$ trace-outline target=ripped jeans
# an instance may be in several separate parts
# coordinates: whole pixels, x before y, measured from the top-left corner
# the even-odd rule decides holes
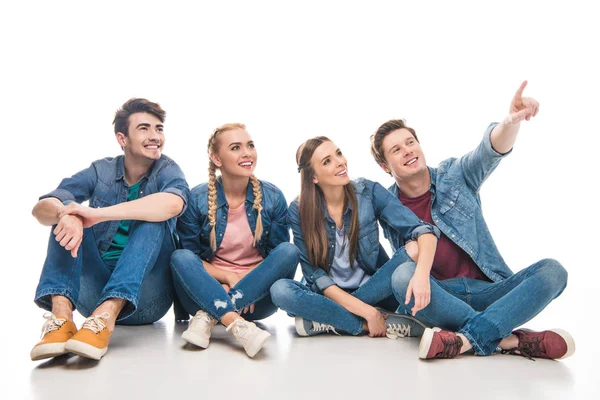
[[[227,312],[238,312],[255,303],[254,313],[243,314],[247,320],[261,320],[271,315],[278,309],[271,301],[270,288],[275,281],[284,278],[293,279],[299,260],[299,251],[295,245],[286,242],[280,244],[254,269],[245,276],[233,287],[226,293],[220,283],[207,272],[200,258],[189,250],[176,250],[171,256],[171,266],[176,293],[184,308],[192,317],[200,308],[219,321]]]

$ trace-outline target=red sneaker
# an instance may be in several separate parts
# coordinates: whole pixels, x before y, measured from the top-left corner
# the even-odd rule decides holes
[[[419,358],[423,359],[446,358],[454,358],[460,354],[460,350],[463,345],[463,341],[459,336],[452,332],[443,330],[437,327],[432,329],[430,328],[425,329],[419,345]]]
[[[533,360],[533,358],[562,359],[569,357],[575,352],[575,345],[574,340],[568,332],[560,329],[555,329],[539,332],[523,329],[512,332],[519,338],[519,342],[518,347],[502,351],[503,354],[509,354],[520,355]]]

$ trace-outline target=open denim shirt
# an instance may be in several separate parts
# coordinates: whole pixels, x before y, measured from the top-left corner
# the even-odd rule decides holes
[[[182,247],[191,251],[205,261],[210,261],[215,254],[210,246],[210,233],[212,229],[208,216],[208,184],[204,183],[192,188],[191,197],[188,208],[184,214],[178,219],[177,229]],[[287,223],[287,203],[283,194],[275,185],[265,181],[260,181],[262,196],[262,209],[261,213],[263,228],[262,235],[256,246],[264,259],[279,243],[290,241],[289,227]],[[217,249],[219,248],[223,239],[227,224],[229,208],[220,177],[216,180],[217,198],[217,206],[215,230],[216,234]],[[254,233],[258,214],[257,210],[253,209],[254,198],[253,187],[249,181],[245,203],[246,213],[251,232]]]
[[[387,232],[392,232],[404,241],[416,240],[421,234],[434,233],[439,238],[439,230],[433,226],[420,220],[393,195],[378,183],[362,178],[352,181],[357,196],[359,224],[357,259],[358,266],[368,274],[372,276],[388,257],[382,257],[382,249],[379,242],[379,232],[377,220]],[[325,270],[311,264],[301,230],[298,200],[291,202],[289,209],[288,220],[294,236],[294,242],[300,251],[300,260],[304,279],[307,285],[313,292],[322,293],[326,288],[336,284]],[[324,225],[328,240],[327,257],[329,269],[332,265],[336,244],[336,224],[324,207]],[[343,223],[345,228],[350,226],[352,208],[349,204],[343,214]]]
[[[126,202],[128,193],[128,185],[124,178],[124,155],[113,158],[105,158],[92,162],[91,166],[68,178],[63,179],[57,189],[39,198],[41,199],[52,197],[59,199],[65,205],[73,201],[80,203],[89,200],[89,207],[107,207]],[[189,194],[189,188],[184,175],[179,166],[169,157],[163,155],[154,162],[146,174],[142,177],[139,194],[139,198],[159,192],[176,194],[184,200],[183,214],[187,205]],[[110,246],[119,226],[120,220],[101,222],[92,227],[98,249],[102,255]],[[167,221],[170,231],[175,234],[175,216]]]
[[[501,154],[493,149],[490,136],[493,129],[498,123],[492,123],[487,129],[482,140],[476,149],[468,153],[459,159],[453,158],[442,161],[437,168],[430,168],[432,201],[431,214],[435,225],[449,238],[471,256],[474,261],[484,274],[494,282],[498,282],[509,277],[513,274],[498,251],[484,219],[482,211],[479,190],[483,182],[487,179],[497,166],[503,157],[511,153]],[[393,248],[397,248],[401,243],[402,238],[393,231],[389,231],[385,234],[390,240]],[[396,184],[388,188],[394,197],[398,197],[398,188]]]

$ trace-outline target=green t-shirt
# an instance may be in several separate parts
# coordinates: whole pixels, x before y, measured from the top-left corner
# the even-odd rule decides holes
[[[115,261],[119,259],[128,241],[129,235],[129,228],[131,220],[122,220],[119,225],[118,229],[109,248],[102,257],[104,261]],[[137,200],[139,196],[140,182],[139,182],[134,185],[130,186],[128,192],[127,201]]]

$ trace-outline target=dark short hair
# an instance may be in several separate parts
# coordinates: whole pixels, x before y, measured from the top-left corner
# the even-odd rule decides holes
[[[371,153],[376,162],[380,165],[383,164],[387,164],[383,150],[383,141],[387,135],[396,130],[401,129],[405,129],[409,131],[414,137],[417,142],[419,142],[418,138],[414,129],[406,126],[406,121],[401,119],[394,120],[390,120],[381,125],[377,130],[375,134],[371,135]]]
[[[158,103],[150,102],[149,100],[141,98],[132,98],[123,104],[116,112],[113,122],[115,134],[120,132],[127,136],[128,135],[129,119],[132,114],[142,112],[148,113],[155,116],[163,123],[166,117],[166,112],[162,109]]]

